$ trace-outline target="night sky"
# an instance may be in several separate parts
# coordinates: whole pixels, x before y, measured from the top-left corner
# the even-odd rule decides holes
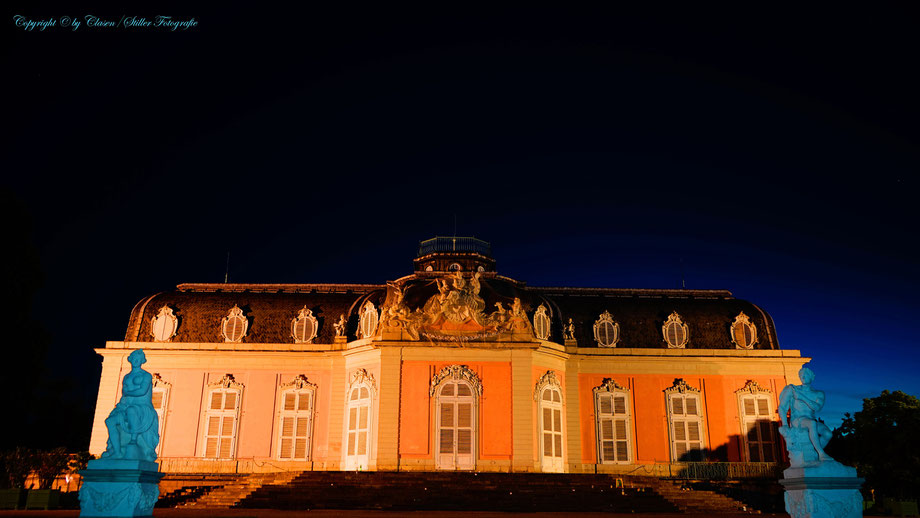
[[[916,5],[902,4],[764,11],[745,6],[701,12],[696,5],[645,12],[586,7],[516,8],[463,4],[265,7],[218,11],[195,8],[63,8],[24,4],[4,7],[2,205],[10,250],[3,259],[7,288],[29,267],[40,274],[30,314],[47,334],[48,366],[39,379],[70,379],[75,408],[85,408],[85,441],[102,362],[92,349],[123,338],[130,310],[140,298],[183,282],[222,282],[229,251],[231,282],[383,282],[408,274],[420,240],[439,235],[473,235],[492,243],[499,273],[539,286],[726,289],[772,314],[781,346],[814,358],[815,385],[829,394],[823,416],[831,426],[885,388],[920,395],[917,319],[920,312],[917,232],[920,96]],[[85,27],[24,30],[13,21],[16,14],[32,19],[168,15],[200,22],[189,30]],[[14,293],[5,295],[4,308],[30,303]]]

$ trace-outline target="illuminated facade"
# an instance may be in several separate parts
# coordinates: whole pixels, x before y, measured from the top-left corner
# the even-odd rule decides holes
[[[771,318],[761,309],[722,290],[665,290],[532,287],[497,274],[488,243],[471,238],[436,238],[421,243],[413,274],[379,285],[339,284],[182,284],[174,292],[155,294],[140,301],[132,312],[125,339],[98,350],[103,366],[90,451],[98,455],[106,445],[105,417],[114,406],[130,351],[143,347],[155,379],[154,404],[161,418],[160,462],[162,471],[203,473],[296,470],[437,470],[661,473],[674,463],[693,461],[776,462],[784,455],[776,430],[778,394],[807,360],[796,351],[779,349]]]

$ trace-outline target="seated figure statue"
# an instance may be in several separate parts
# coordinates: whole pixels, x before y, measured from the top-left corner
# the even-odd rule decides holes
[[[146,360],[143,350],[136,350],[127,357],[133,369],[124,377],[121,399],[105,421],[108,432],[108,439],[105,452],[101,454],[101,458],[156,461],[156,447],[159,443],[158,416],[152,404],[152,375],[140,367]]]
[[[779,411],[783,426],[779,430],[781,435],[785,438],[792,467],[802,466],[808,463],[834,461],[824,450],[832,435],[831,430],[822,422],[816,418],[816,414],[824,405],[825,397],[823,392],[812,388],[811,384],[815,376],[812,370],[803,366],[798,373],[803,385],[787,385],[780,394]]]

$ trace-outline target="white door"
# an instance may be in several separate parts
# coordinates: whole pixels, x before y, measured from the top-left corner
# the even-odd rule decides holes
[[[471,388],[467,383],[460,381],[449,381],[442,386],[438,394],[437,405],[437,442],[436,446],[437,456],[437,468],[444,470],[472,470],[475,466],[475,401]]]
[[[370,424],[371,417],[370,412],[371,403],[370,392],[367,386],[360,385],[351,389],[348,402],[347,409],[346,448],[345,470],[360,470],[367,469],[369,457]]]
[[[562,410],[561,395],[558,389],[548,387],[543,391],[540,404],[541,414],[540,420],[541,424],[542,468],[544,472],[564,472],[562,417]]]

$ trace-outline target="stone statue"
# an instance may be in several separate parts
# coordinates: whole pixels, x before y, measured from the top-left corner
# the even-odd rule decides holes
[[[785,508],[792,518],[857,518],[862,516],[862,498],[859,488],[863,482],[854,468],[840,464],[825,453],[824,449],[831,437],[831,430],[815,416],[826,402],[824,393],[811,387],[815,375],[808,367],[802,367],[799,372],[802,385],[787,385],[780,393],[779,411],[782,422],[779,432],[785,440],[791,466],[784,470],[780,483],[784,486]]]
[[[133,369],[124,377],[121,399],[105,421],[109,435],[105,452],[100,456],[104,459],[119,459],[156,461],[156,448],[159,442],[158,416],[152,404],[152,375],[140,367],[147,360],[143,351],[139,349],[132,352],[127,358]]]
[[[825,424],[816,418],[816,413],[823,408],[825,400],[824,392],[812,388],[811,384],[815,376],[812,370],[803,366],[798,373],[803,385],[787,385],[780,394],[779,412],[783,422],[780,432],[786,440],[787,446],[790,456],[790,461],[793,466],[800,465],[816,460],[821,462],[833,459],[825,453],[823,449],[831,438],[832,432]],[[807,435],[808,444],[804,444],[798,437],[792,437],[796,429],[803,430]],[[798,432],[798,436],[804,436],[803,432]],[[809,444],[812,450],[806,449]],[[787,412],[789,417],[787,422]]]
[[[333,324],[334,329],[336,337],[345,337],[346,321],[344,314],[340,314],[338,321]]]
[[[564,328],[564,340],[573,340],[576,338],[574,337],[575,327],[572,318],[569,318],[567,323]]]

